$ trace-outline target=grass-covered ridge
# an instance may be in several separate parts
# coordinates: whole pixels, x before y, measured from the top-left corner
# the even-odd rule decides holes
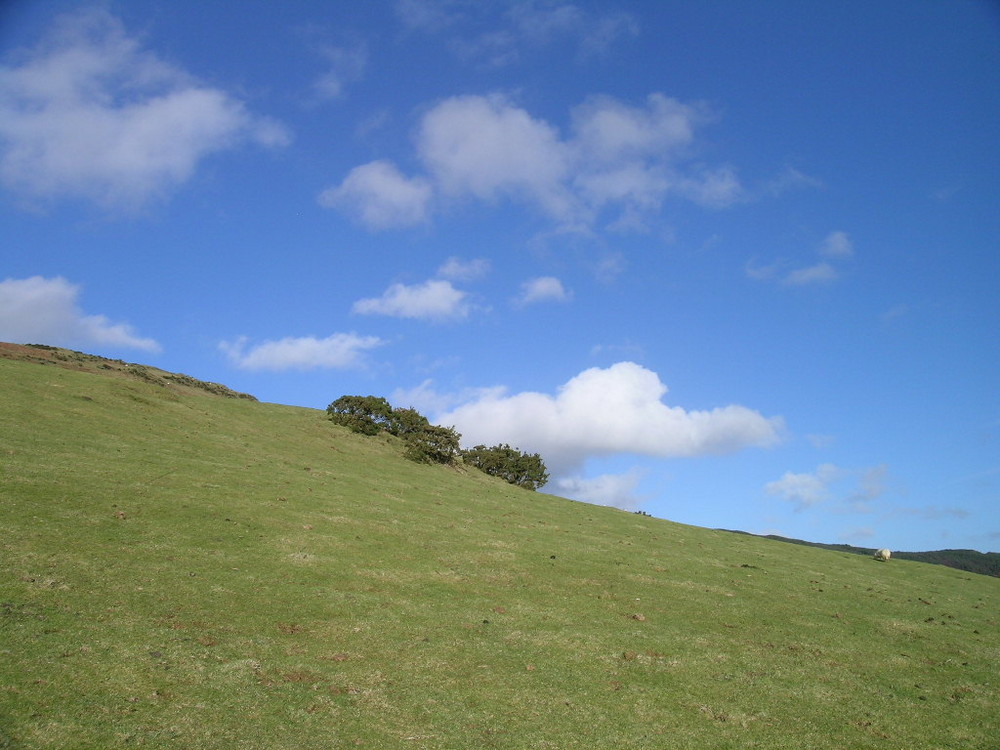
[[[206,391],[0,358],[0,747],[381,748],[995,748],[1000,729],[999,580],[905,560],[881,564],[864,557],[686,526],[522,490],[476,471],[412,463],[388,437],[365,438],[330,423],[323,412],[211,395]]]

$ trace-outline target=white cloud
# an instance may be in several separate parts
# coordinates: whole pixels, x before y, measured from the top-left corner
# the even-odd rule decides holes
[[[325,207],[338,207],[346,210],[372,229],[380,229],[418,224],[426,221],[433,189],[425,178],[406,178],[390,161],[375,161],[353,169],[338,187],[328,189],[319,194],[319,204]]]
[[[489,273],[491,266],[489,259],[476,259],[464,261],[456,257],[450,257],[438,270],[438,275],[444,278],[457,281],[473,281],[483,278]]]
[[[389,400],[392,404],[398,407],[412,407],[425,414],[431,415],[444,413],[462,403],[490,398],[502,397],[504,393],[503,387],[471,388],[464,389],[456,393],[445,393],[439,392],[434,389],[432,380],[427,379],[418,386],[410,389],[397,389],[390,395]]]
[[[687,105],[658,93],[648,95],[645,107],[630,106],[611,97],[602,95],[591,96],[572,111],[574,140],[579,151],[587,160],[604,164],[625,162],[667,152],[676,152],[692,143],[694,136],[694,127],[707,119],[707,112],[696,106]]]
[[[818,466],[814,473],[800,473],[786,472],[780,479],[767,483],[764,487],[765,493],[792,502],[800,509],[806,509],[821,503],[834,502],[846,509],[855,512],[870,512],[869,504],[885,494],[889,467],[883,464],[859,469],[845,469],[830,463],[825,463]],[[855,485],[853,490],[843,486],[835,492],[835,485],[849,482]]]
[[[594,273],[595,277],[599,282],[609,284],[615,281],[625,270],[627,266],[627,259],[623,252],[613,252],[604,255],[601,259],[594,264]]]
[[[341,97],[348,85],[360,80],[367,65],[368,53],[366,46],[360,42],[352,45],[343,46],[325,45],[320,48],[319,53],[326,60],[328,67],[325,73],[314,82],[313,88],[317,97],[322,100],[329,100]]]
[[[745,192],[734,169],[730,167],[721,167],[713,169],[701,170],[680,180],[678,190],[680,194],[698,204],[710,208],[725,208],[743,199]]]
[[[399,0],[396,4],[396,15],[409,29],[432,33],[448,30],[452,32],[447,44],[465,61],[496,67],[516,64],[533,51],[553,43],[567,41],[575,46],[577,59],[584,60],[605,54],[618,40],[639,34],[639,26],[631,15],[618,12],[599,14],[573,3],[535,2],[531,0],[505,4],[473,3],[450,0]],[[490,28],[489,32],[477,33],[478,28]],[[493,13],[496,7],[502,11],[498,16]]]
[[[554,475],[565,474],[584,463],[588,458],[620,454],[637,454],[661,457],[681,457],[728,453],[752,446],[767,447],[780,441],[784,421],[779,417],[767,418],[745,406],[731,405],[706,411],[691,411],[666,405],[661,399],[668,390],[655,373],[632,362],[621,362],[606,369],[594,368],[584,371],[560,387],[555,395],[531,392],[509,395],[496,388],[439,416],[438,423],[454,425],[469,444],[506,442],[542,455]]]
[[[17,65],[0,67],[0,182],[27,201],[79,196],[107,208],[134,210],[189,179],[202,159],[213,153],[250,141],[267,146],[283,145],[290,139],[285,129],[276,122],[249,114],[243,103],[219,89],[200,85],[184,72],[143,51],[115,17],[103,10],[90,10],[61,17],[49,37]]]
[[[775,197],[789,191],[804,188],[823,188],[822,180],[807,175],[792,167],[786,167],[783,171],[770,180],[764,183],[758,190],[759,194]]]
[[[265,341],[247,348],[248,338],[242,337],[233,342],[221,342],[219,347],[236,367],[247,370],[274,371],[324,369],[343,369],[361,366],[365,352],[384,344],[382,340],[373,336],[359,336],[353,333],[337,333],[322,339],[311,337],[289,337],[274,341]]]
[[[548,214],[566,222],[572,218],[573,201],[564,184],[568,169],[568,154],[555,129],[543,121],[534,118],[499,95],[489,96],[458,96],[441,102],[424,116],[417,138],[418,155],[432,176],[438,189],[447,195],[458,197],[469,195],[487,201],[494,201],[501,197],[523,198],[537,204]]]
[[[805,437],[816,449],[823,449],[831,447],[836,443],[837,439],[834,435],[815,433],[815,434],[806,434]]]
[[[436,32],[453,25],[463,17],[456,7],[460,4],[460,0],[398,0],[393,6],[398,19],[407,27],[414,30],[429,32]]]
[[[398,283],[391,285],[379,298],[368,298],[357,301],[353,306],[352,311],[358,314],[376,314],[394,317],[437,320],[465,317],[469,311],[469,306],[466,302],[467,293],[453,287],[448,280],[430,280],[420,284],[408,285]]]
[[[777,262],[766,265],[760,265],[755,258],[751,258],[745,265],[744,269],[747,276],[752,279],[764,281],[774,279],[780,271],[781,264]]]
[[[843,259],[852,257],[854,253],[853,244],[846,232],[842,231],[834,231],[829,234],[822,243],[819,249],[819,253],[824,257],[836,259]]]
[[[646,230],[646,219],[657,215],[669,195],[717,209],[746,198],[744,190],[733,167],[688,166],[697,128],[712,118],[704,105],[688,105],[654,92],[641,106],[632,106],[607,96],[592,96],[573,110],[568,138],[543,119],[535,117],[503,95],[453,97],[436,104],[423,115],[416,135],[416,155],[427,176],[406,177],[390,162],[377,161],[355,168],[340,185],[325,192],[320,202],[358,214],[371,228],[417,223],[427,218],[433,197],[455,201],[473,199],[488,203],[511,201],[534,208],[556,223],[560,231],[587,231],[603,217],[611,228]]]
[[[551,488],[545,490],[573,499],[594,504],[610,506],[633,511],[639,508],[644,499],[636,494],[636,489],[643,475],[636,469],[623,474],[605,474],[593,478],[569,477],[558,479]]]
[[[748,277],[760,280],[775,280],[786,286],[803,286],[833,282],[840,278],[841,274],[839,267],[833,263],[843,263],[854,256],[854,245],[846,232],[837,230],[829,233],[817,248],[817,254],[826,259],[805,267],[784,271],[783,267],[787,267],[783,261],[777,261],[769,265],[758,265],[755,260],[749,261],[744,268]]]
[[[764,490],[767,494],[777,496],[794,503],[801,508],[810,507],[830,499],[829,485],[842,476],[842,471],[833,464],[821,464],[814,473],[797,473],[787,472],[778,480],[770,482],[765,485]]]
[[[515,300],[515,305],[522,307],[538,302],[549,301],[566,302],[572,297],[563,286],[560,280],[554,277],[538,277],[523,282],[521,286],[521,292]]]
[[[783,284],[791,286],[801,286],[811,284],[829,282],[836,280],[839,276],[839,272],[829,263],[824,261],[808,267],[790,271],[782,279]]]
[[[154,339],[138,337],[132,327],[123,323],[113,323],[102,315],[86,315],[80,309],[77,303],[81,288],[60,277],[49,279],[37,276],[24,279],[6,279],[0,283],[0,339],[17,343],[40,343],[63,346],[94,346],[137,349],[158,353],[162,348]]]

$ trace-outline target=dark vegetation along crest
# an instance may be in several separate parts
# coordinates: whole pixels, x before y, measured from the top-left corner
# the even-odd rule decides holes
[[[447,463],[408,460],[404,439],[384,429],[369,437],[330,421],[325,412],[224,396],[148,369],[153,379],[60,350],[0,348],[0,436],[0,748],[239,748],[288,750],[342,748],[692,748],[996,750],[1000,734],[999,579],[901,559],[882,564],[863,556],[684,525],[531,492],[473,468],[469,459]]]
[[[384,432],[403,439],[406,448],[404,455],[411,460],[430,463],[453,464],[459,460],[519,487],[536,490],[548,481],[548,473],[539,453],[529,454],[505,444],[491,446],[479,445],[467,450],[460,449],[460,435],[454,428],[434,425],[413,408],[393,408],[385,398],[373,396],[351,396],[345,395],[330,404],[327,409],[330,420],[360,434],[371,436]]]

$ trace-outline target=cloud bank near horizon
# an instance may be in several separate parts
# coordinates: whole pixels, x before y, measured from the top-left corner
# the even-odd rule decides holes
[[[0,283],[0,340],[23,344],[34,343],[74,347],[92,346],[143,350],[152,353],[161,352],[161,345],[153,339],[139,336],[131,325],[113,322],[103,315],[88,315],[81,310],[77,302],[83,288],[61,277],[49,278],[35,276],[25,279],[6,279]]]

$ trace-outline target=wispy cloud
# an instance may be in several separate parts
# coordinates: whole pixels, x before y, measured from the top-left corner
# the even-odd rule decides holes
[[[83,198],[109,209],[133,211],[190,179],[201,161],[211,154],[249,142],[267,146],[285,145],[290,139],[287,130],[275,121],[251,114],[240,100],[220,89],[199,84],[189,74],[159,59],[127,34],[120,21],[105,10],[92,9],[60,17],[53,32],[39,46],[23,55],[20,64],[0,68],[0,182],[24,201],[44,201],[65,197]]]
[[[575,44],[578,62],[603,57],[616,43],[639,34],[639,25],[632,15],[621,12],[596,12],[577,4],[566,2],[553,3],[530,0],[496,5],[458,0],[398,0],[395,5],[397,19],[409,30],[433,34],[447,34],[446,43],[465,62],[490,67],[503,67],[517,64],[534,51],[556,42]],[[486,24],[490,31],[479,31]]]
[[[853,257],[854,253],[853,243],[846,232],[842,231],[833,231],[827,235],[819,247],[818,251],[822,256],[833,259],[843,259]]]
[[[278,340],[270,340],[251,345],[245,336],[231,342],[220,342],[219,347],[233,364],[241,369],[260,371],[275,371],[329,369],[346,369],[361,366],[364,362],[364,353],[384,344],[382,340],[373,336],[362,336],[352,333],[336,333],[322,339],[310,336],[302,337],[289,337]]]
[[[782,283],[789,286],[800,286],[818,283],[830,282],[838,279],[840,274],[830,263],[824,261],[810,266],[789,271],[782,279]]]
[[[870,503],[882,497],[887,492],[888,467],[884,464],[858,469],[846,469],[831,463],[825,463],[818,466],[815,471],[799,473],[787,472],[779,479],[768,483],[763,488],[765,493],[793,503],[800,511],[825,503],[834,503],[843,509],[862,513],[871,512]]]
[[[481,258],[468,260],[463,260],[457,257],[450,257],[438,270],[438,276],[455,281],[475,281],[484,277],[490,272],[491,264],[489,260]]]
[[[0,283],[0,339],[17,343],[37,343],[66,346],[93,346],[144,350],[150,352],[159,352],[162,348],[154,339],[138,336],[131,325],[123,323],[114,323],[104,316],[84,314],[77,303],[82,288],[61,277],[49,278],[35,276],[25,279],[6,279]]]
[[[847,232],[838,230],[829,233],[816,248],[816,252],[822,259],[816,263],[802,267],[789,269],[787,261],[779,260],[766,264],[760,264],[754,258],[746,263],[745,270],[748,277],[763,281],[775,281],[783,285],[797,287],[828,283],[838,280],[841,276],[841,264],[854,257],[854,246]]]
[[[764,490],[767,494],[780,497],[794,503],[800,508],[807,508],[828,500],[831,496],[829,485],[842,476],[842,471],[833,464],[821,464],[814,473],[799,473],[787,472],[779,479],[766,484]]]
[[[530,279],[522,283],[520,292],[514,301],[515,306],[522,307],[541,302],[551,301],[558,302],[565,302],[571,299],[571,293],[566,290],[561,281],[557,278],[548,276]]]
[[[439,321],[466,317],[470,309],[467,299],[467,293],[456,288],[447,280],[432,279],[419,284],[409,285],[398,283],[392,284],[380,297],[363,299],[354,303],[352,311],[357,314],[374,314],[401,318],[424,319]]]
[[[319,46],[318,53],[326,62],[326,69],[313,83],[313,91],[316,98],[321,101],[338,99],[344,95],[348,86],[355,83],[361,79],[368,62],[368,48],[362,41],[343,45],[323,44]]]
[[[758,193],[775,197],[793,190],[808,188],[821,188],[824,184],[818,179],[805,174],[799,170],[792,167],[787,167],[777,175],[762,184]]]

